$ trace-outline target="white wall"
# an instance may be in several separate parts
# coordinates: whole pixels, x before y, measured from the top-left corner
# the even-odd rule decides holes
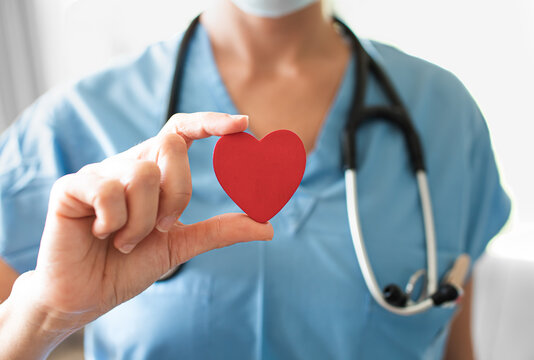
[[[0,131],[7,127],[11,121],[41,93],[44,89],[39,69],[38,52],[36,48],[38,41],[36,31],[32,0],[1,0],[0,5]]]

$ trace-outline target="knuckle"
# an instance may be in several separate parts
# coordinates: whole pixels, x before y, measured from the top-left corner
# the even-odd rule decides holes
[[[215,235],[216,237],[219,241],[223,239],[223,219],[221,215],[218,215],[216,218]]]
[[[181,189],[170,193],[163,191],[163,195],[167,197],[167,201],[169,202],[165,204],[170,204],[174,210],[179,209],[180,214],[185,208],[191,199],[192,193],[191,187],[187,189]]]
[[[160,150],[161,152],[168,153],[173,152],[183,154],[187,153],[187,145],[185,139],[181,136],[177,134],[173,133],[169,133],[164,135],[161,141]]]
[[[182,192],[178,193],[178,196],[183,198],[188,202],[192,196],[192,188],[190,185],[189,187],[183,190]]]
[[[137,161],[134,167],[134,181],[137,181],[143,184],[150,185],[154,185],[159,184],[161,175],[161,171],[155,162],[149,161]]]
[[[67,186],[72,180],[75,175],[73,174],[69,174],[61,177],[56,180],[53,185],[51,189],[51,197],[55,198],[56,197],[65,192],[67,188]]]
[[[188,252],[190,248],[190,238],[187,233],[183,227],[178,227],[175,231],[174,235],[174,239],[168,240],[168,252],[169,256],[168,260],[171,267],[182,264],[190,258]],[[179,241],[173,240],[175,239],[179,239]]]
[[[114,213],[112,217],[109,220],[109,226],[114,229],[118,229],[123,227],[127,222],[127,215],[126,211],[122,211],[120,212]]]
[[[169,188],[162,189],[163,193],[167,196],[167,195],[177,199],[183,200],[188,202],[190,199],[192,195],[192,188],[190,179],[184,179],[184,184],[183,182],[180,186],[176,186],[169,189]]]
[[[217,114],[216,112],[208,111],[199,113],[197,113],[201,116],[199,117],[211,118],[215,117]]]
[[[84,166],[78,171],[78,173],[83,174],[94,172],[96,172],[97,169],[99,164],[95,163],[91,163]]]
[[[120,201],[123,196],[124,187],[120,181],[116,179],[103,179],[98,185],[95,193],[95,197],[94,202],[108,203],[113,202]]]
[[[184,121],[184,120],[188,114],[180,113],[176,113],[172,115],[168,121],[165,127],[169,127],[171,128],[179,124]]]
[[[176,122],[180,120],[183,116],[183,114],[181,113],[176,113],[174,114],[173,114],[169,120],[169,122]]]
[[[221,113],[213,112],[201,112],[203,113],[199,113],[198,119],[201,121],[202,121],[207,124],[211,123],[211,122],[220,118],[222,114]]]

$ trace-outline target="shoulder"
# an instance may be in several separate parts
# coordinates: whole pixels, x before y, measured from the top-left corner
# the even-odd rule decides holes
[[[374,41],[365,40],[364,43],[365,48],[376,61],[383,66],[388,74],[397,85],[410,92],[417,93],[417,89],[437,91],[436,95],[441,95],[464,101],[471,98],[465,87],[459,79],[451,72],[437,65],[412,55],[407,54],[395,47]]]
[[[477,107],[475,102],[468,90],[458,77],[450,71],[428,61],[406,53],[392,46],[374,41],[364,41],[366,48],[377,62],[382,65],[388,75],[399,90],[401,96],[408,106],[414,106],[422,102],[429,103],[434,106],[450,107],[450,109],[473,110]]]
[[[466,150],[472,147],[475,139],[487,133],[486,123],[475,101],[463,83],[451,72],[439,66],[417,57],[408,54],[394,47],[373,41],[364,41],[364,45],[369,53],[383,68],[391,80],[412,117],[415,127],[419,130],[424,142],[432,143],[436,140],[444,141],[453,139],[457,142],[461,143]],[[442,150],[448,148],[443,146]]]
[[[72,82],[53,89],[44,94],[25,110],[0,139],[0,163],[14,167],[18,166],[23,162],[41,162],[51,158],[65,163],[64,172],[75,171],[86,162],[100,161],[102,157],[121,151],[157,133],[162,124],[174,65],[175,52],[179,41],[179,36],[166,41],[151,45],[136,55],[121,59],[99,71]]]
[[[128,111],[132,113],[142,108],[144,104],[141,100],[145,101],[147,108],[152,108],[154,103],[162,100],[168,92],[174,67],[174,56],[181,36],[177,36],[167,41],[152,44],[136,54],[118,59],[100,70],[48,91],[26,110],[18,121],[24,122],[25,115],[37,112],[49,118],[55,118],[64,114],[80,113],[85,110],[86,114],[102,109],[120,111]],[[146,113],[146,109],[141,109]]]
[[[168,87],[174,67],[174,60],[177,47],[180,41],[181,36],[176,36],[169,40],[156,43],[148,46],[138,53],[117,59],[100,70],[53,89],[41,96],[29,110],[36,107],[55,113],[66,111],[82,102],[89,105],[96,100],[105,104],[125,107],[121,100],[133,100],[137,97],[144,96],[154,100],[168,91]]]
[[[507,219],[510,208],[510,202],[501,185],[486,121],[471,94],[457,77],[445,69],[386,45],[374,42],[367,42],[368,51],[383,66],[404,102],[422,141],[432,194],[438,234],[446,234],[455,222],[466,230],[463,238],[456,235],[459,248],[471,255],[472,259],[478,258],[489,240],[497,233]]]
[[[63,100],[72,108],[87,106],[99,110],[120,115],[138,113],[151,117],[164,110],[155,107],[165,101],[169,89],[173,71],[175,54],[179,39],[175,37],[171,40],[150,45],[140,53],[117,61],[102,70],[90,75],[71,84],[65,89]]]

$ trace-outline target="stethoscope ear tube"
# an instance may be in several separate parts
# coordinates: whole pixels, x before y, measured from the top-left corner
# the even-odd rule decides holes
[[[367,53],[353,32],[342,22],[338,18],[333,19],[350,40],[356,56],[357,67],[355,83],[355,92],[347,123],[342,138],[343,163],[345,171],[346,194],[349,224],[354,247],[360,268],[367,286],[374,299],[385,309],[400,315],[413,315],[429,309],[435,304],[432,295],[438,292],[436,242],[434,222],[427,177],[425,169],[422,146],[419,137],[401,100],[385,71]],[[378,285],[368,257],[363,238],[358,211],[358,203],[356,173],[358,165],[357,160],[357,131],[365,123],[379,119],[387,121],[401,130],[404,136],[411,163],[418,185],[423,217],[427,258],[426,281],[426,297],[414,303],[409,298],[397,285],[389,285],[383,293]],[[390,106],[365,106],[366,88],[369,73],[374,75],[391,104]]]
[[[348,26],[335,16],[334,22],[349,40],[356,57],[355,87],[353,99],[349,114],[349,119],[345,127],[342,142],[344,169],[357,169],[357,158],[356,133],[363,124],[369,121],[377,119],[386,120],[399,128],[404,136],[410,157],[411,164],[414,171],[425,170],[424,158],[420,139],[401,100],[390,79],[382,68],[365,50],[357,37]],[[372,73],[384,91],[387,98],[391,102],[391,106],[379,106],[365,107],[365,103],[368,75]]]
[[[445,276],[437,292],[431,295],[435,305],[438,306],[448,303],[456,302],[463,294],[463,291],[462,287],[469,271],[470,259],[469,255],[465,254],[461,254],[455,261],[450,271]]]
[[[413,171],[416,173],[425,170],[424,158],[420,139],[407,114],[403,107],[394,105],[392,106],[377,106],[367,107],[355,114],[350,126],[346,126],[342,141],[342,148],[344,159],[344,165],[345,169],[350,168],[357,169],[357,148],[356,144],[357,140],[356,135],[361,126],[372,121],[386,121],[395,126],[401,131],[405,140]]]
[[[178,49],[177,56],[173,78],[169,98],[167,109],[166,117],[164,120],[164,124],[174,115],[175,111],[178,106],[183,76],[185,59],[187,54],[187,49],[190,43],[195,30],[200,21],[200,13],[192,21],[184,33],[182,40]]]

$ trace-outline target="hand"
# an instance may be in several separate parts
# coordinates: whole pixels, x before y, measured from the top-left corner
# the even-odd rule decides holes
[[[83,325],[143,291],[168,270],[203,252],[244,241],[272,239],[273,233],[272,225],[257,223],[244,214],[225,214],[191,225],[181,224],[178,220],[190,200],[192,189],[187,151],[193,140],[214,135],[218,136],[246,130],[249,118],[215,113],[175,114],[157,136],[100,163],[86,166],[77,173],[65,176],[57,181],[53,188],[36,269],[32,276],[34,292],[41,305],[55,311],[63,318],[73,317]]]

